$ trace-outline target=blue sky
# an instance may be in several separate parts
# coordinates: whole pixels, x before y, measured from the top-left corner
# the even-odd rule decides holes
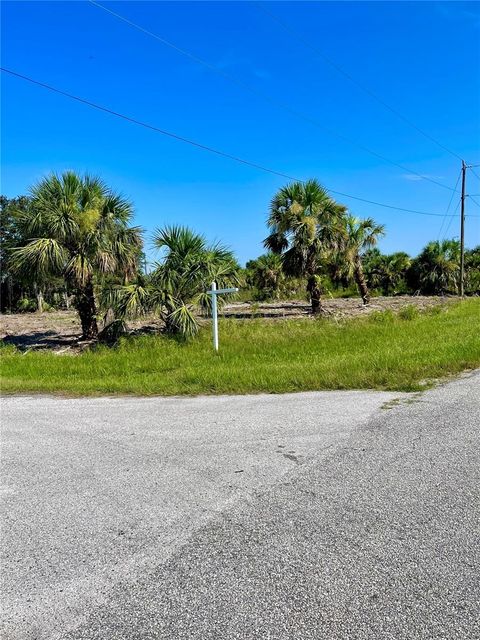
[[[323,130],[323,126],[444,185],[454,187],[461,161],[399,120],[250,2],[105,2],[108,7],[260,92],[316,121],[317,127],[200,65],[87,2],[19,2],[2,2],[2,66],[6,67],[177,134],[299,178],[317,177],[326,187],[361,197],[413,209],[445,214],[451,192],[412,175]],[[242,262],[261,253],[270,198],[286,180],[210,154],[92,109],[2,73],[2,193],[10,197],[27,192],[28,186],[50,171],[72,169],[101,175],[111,186],[129,196],[136,206],[136,221],[148,232],[167,223],[183,223],[231,246]],[[480,4],[464,2],[331,2],[309,3],[271,2],[265,6],[356,79],[445,146],[472,163],[480,163]],[[414,255],[428,241],[439,236],[443,219],[402,213],[340,197],[357,216],[372,216],[387,226],[387,235],[380,245],[384,251],[406,250]],[[480,244],[480,219],[467,218],[466,245]],[[471,194],[480,194],[480,180],[469,171],[467,188]],[[467,212],[480,216],[480,208],[467,199]],[[458,219],[453,220],[447,235],[458,235]]]

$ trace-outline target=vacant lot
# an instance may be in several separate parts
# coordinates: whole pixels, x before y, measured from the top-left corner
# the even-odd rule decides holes
[[[220,354],[212,351],[210,327],[205,326],[195,340],[182,342],[164,335],[143,335],[124,338],[116,348],[100,347],[69,358],[65,352],[38,351],[20,352],[13,345],[2,349],[2,391],[7,392],[54,392],[84,395],[117,394],[160,395],[310,391],[324,389],[360,389],[371,388],[410,391],[424,389],[432,380],[480,366],[480,298],[475,298],[442,307],[438,306],[420,312],[410,305],[396,314],[389,311],[379,311],[362,318],[287,319],[271,323],[260,318],[248,320],[224,319],[220,322]]]
[[[0,317],[0,337],[5,343],[14,345],[21,349],[51,349],[65,351],[77,351],[77,342],[81,332],[80,325],[77,314],[73,311],[58,311],[40,314],[34,313],[4,315]],[[323,303],[323,316],[339,319],[346,318],[363,317],[377,311],[391,310],[398,311],[403,307],[412,305],[421,310],[440,305],[450,304],[460,299],[451,297],[399,296],[400,297],[375,297],[367,307],[363,306],[358,298],[326,299]],[[271,320],[281,320],[289,318],[311,318],[310,307],[305,301],[282,302],[270,303],[231,303],[222,310],[222,315],[227,318],[246,319],[264,318]],[[152,316],[127,323],[133,333],[149,333],[162,330],[162,323],[156,318]]]

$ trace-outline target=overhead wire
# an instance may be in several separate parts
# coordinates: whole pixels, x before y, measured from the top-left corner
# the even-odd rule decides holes
[[[453,220],[456,216],[456,212],[457,212],[460,206],[460,200],[459,200],[452,216],[450,216],[450,219],[448,224],[446,228],[442,239],[445,240],[447,237],[448,232],[451,226]]]
[[[389,111],[395,115],[419,133],[442,149],[458,159],[463,160],[460,156],[428,133],[422,129],[396,109],[389,104],[368,87],[355,78],[341,66],[314,45],[300,33],[285,22],[269,9],[265,8],[265,3],[252,0],[252,4],[280,25],[286,31],[292,35],[306,47],[312,51],[334,69],[367,94]]]
[[[467,167],[476,178],[480,180],[480,175],[478,175],[474,169],[475,166],[478,166],[476,165],[468,165]]]
[[[12,70],[4,67],[0,67],[1,71],[65,97],[137,125],[161,134],[165,136],[187,144],[200,149],[268,173],[290,180],[304,183],[304,180],[251,161],[217,149],[182,136],[137,119],[81,97],[62,90],[53,86]],[[327,191],[333,194],[381,207],[413,214],[424,215],[438,217],[443,217],[443,214],[410,209],[367,199],[336,190],[327,187]]]
[[[480,204],[476,201],[472,195],[469,195],[467,196],[470,200],[471,201],[479,207],[480,207]]]
[[[442,230],[446,221],[448,213],[452,204],[455,193],[456,192],[453,192],[444,215],[443,218],[440,229],[438,234],[437,239],[439,239],[442,232]],[[462,174],[462,172],[460,169],[454,189],[456,191],[459,182]]]
[[[90,4],[110,14],[130,26],[153,38],[193,61],[220,75],[241,88],[261,98],[269,103],[314,126],[342,140],[383,161],[423,180],[431,183],[444,189],[451,190],[450,187],[426,175],[417,172],[409,168],[342,134],[326,126],[310,116],[291,107],[287,104],[254,87],[230,74],[224,70],[151,31],[111,9],[94,0],[87,0]]]

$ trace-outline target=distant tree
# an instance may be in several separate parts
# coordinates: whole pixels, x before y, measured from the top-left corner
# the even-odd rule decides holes
[[[321,309],[321,279],[327,255],[334,247],[338,239],[340,224],[345,208],[330,197],[325,189],[316,180],[312,179],[305,182],[294,182],[280,189],[272,199],[268,221],[270,233],[264,242],[265,247],[272,252],[281,255],[284,273],[296,277],[307,277],[307,290],[311,301],[312,313],[319,313]]]
[[[25,214],[29,210],[30,204],[30,199],[26,196],[21,196],[10,199],[4,196],[0,196],[0,272],[1,294],[1,311],[7,310],[11,311],[16,304],[21,295],[22,288],[29,285],[22,281],[12,268],[12,259],[11,252],[13,248],[21,246],[25,241],[18,219],[21,213]]]
[[[371,218],[361,220],[351,215],[347,215],[344,220],[344,233],[339,253],[346,272],[355,280],[364,304],[368,304],[370,300],[370,293],[363,269],[362,260],[362,254],[377,243],[379,237],[385,234],[385,229],[383,225],[379,225]]]
[[[59,176],[53,174],[42,180],[31,189],[32,205],[20,218],[22,231],[28,242],[12,252],[12,263],[16,271],[32,277],[44,279],[50,276],[61,276],[75,295],[75,305],[80,317],[84,339],[94,339],[98,336],[97,309],[94,289],[95,279],[107,274],[117,274],[128,280],[135,272],[141,247],[141,236],[139,228],[129,226],[133,211],[131,203],[112,191],[98,177],[80,176],[72,172],[66,172]]]
[[[395,294],[400,286],[405,287],[405,279],[407,272],[411,265],[411,259],[407,253],[399,252],[388,255],[383,255],[376,249],[371,249],[364,254],[362,261],[367,282],[371,288],[379,288],[385,296]]]
[[[374,247],[366,250],[362,255],[362,263],[365,275],[367,279],[367,283],[370,288],[378,288],[378,284],[375,280],[373,275],[375,270],[377,270],[378,266],[382,260],[385,256],[381,252],[378,247]]]
[[[138,262],[138,272],[144,275],[147,275],[148,271],[148,264],[146,254],[144,251],[141,251],[139,255]]]
[[[254,287],[259,293],[260,299],[278,298],[281,293],[282,284],[285,282],[285,275],[283,270],[282,259],[280,255],[270,252],[261,256],[254,260],[249,261],[246,266],[246,279],[247,285]]]
[[[460,243],[456,240],[445,240],[441,241],[433,241],[427,244],[422,251],[412,262],[411,268],[409,272],[409,278],[412,286],[420,290],[422,293],[442,295],[449,292],[458,292],[459,278],[460,248]]]
[[[480,245],[472,249],[465,251],[465,291],[470,294],[480,294]]]
[[[154,236],[154,245],[163,252],[163,256],[149,276],[138,278],[136,282],[113,288],[107,302],[114,307],[116,314],[122,318],[134,317],[147,312],[157,312],[165,323],[167,331],[189,337],[196,334],[199,326],[196,312],[210,309],[211,300],[207,292],[214,281],[219,288],[235,286],[238,282],[239,266],[232,252],[220,244],[207,244],[205,238],[186,227],[174,226],[157,230]],[[226,298],[219,296],[219,304]]]

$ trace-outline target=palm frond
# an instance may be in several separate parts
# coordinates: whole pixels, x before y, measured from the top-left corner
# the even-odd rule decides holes
[[[197,334],[199,327],[198,322],[194,314],[192,307],[186,304],[180,304],[171,311],[166,318],[166,325],[168,330],[180,334],[186,338],[192,337]]]
[[[111,260],[109,264],[110,272],[112,273],[116,272],[128,279],[133,277],[137,270],[138,263],[142,247],[142,230],[138,227],[122,227],[114,228],[107,238],[107,243],[105,247],[101,248],[101,252],[106,253],[110,256]]]
[[[123,196],[120,194],[116,194],[108,190],[102,201],[101,206],[101,213],[102,219],[109,219],[126,226],[133,217],[134,209],[133,204]]]
[[[91,278],[94,272],[93,266],[86,256],[80,253],[78,253],[73,255],[65,267],[65,274],[68,280],[69,280],[77,286],[83,288]]]
[[[66,261],[68,257],[68,253],[62,245],[52,238],[37,238],[32,240],[24,246],[12,250],[11,255],[11,262],[13,270],[21,273],[30,275],[37,278],[44,278],[50,275],[60,275],[64,270]]]
[[[280,254],[288,248],[288,240],[285,234],[281,233],[277,231],[273,231],[264,241],[263,244],[266,249],[276,254]]]
[[[187,227],[181,226],[167,226],[162,229],[157,229],[154,233],[153,243],[155,247],[159,249],[166,248],[167,252],[166,261],[171,256],[175,258],[181,257],[184,258],[193,253],[194,254],[205,250],[206,246],[205,239],[202,235],[196,233]]]
[[[101,308],[105,309],[112,308],[116,316],[120,319],[134,318],[146,314],[152,308],[151,292],[149,287],[139,283],[133,283],[128,285],[108,287],[104,287],[100,299]]]

